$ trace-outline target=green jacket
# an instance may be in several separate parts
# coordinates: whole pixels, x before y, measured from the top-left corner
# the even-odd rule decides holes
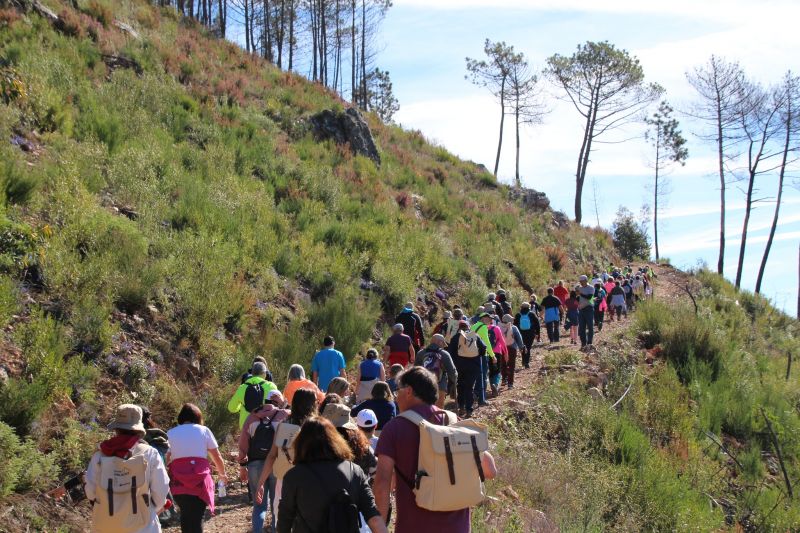
[[[471,331],[476,332],[481,339],[486,345],[486,356],[493,360],[496,358],[494,353],[492,347],[488,334],[488,327],[483,322],[479,321],[471,327]]]
[[[277,385],[258,376],[253,376],[240,385],[228,403],[228,410],[232,413],[239,413],[239,428],[242,428],[246,419],[250,413],[244,408],[244,398],[246,389],[249,384],[261,383],[264,393],[264,400],[265,402],[270,391],[277,390]]]

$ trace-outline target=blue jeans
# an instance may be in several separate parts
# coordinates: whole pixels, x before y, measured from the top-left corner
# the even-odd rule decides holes
[[[255,497],[258,489],[257,484],[265,462],[263,459],[249,462],[247,466],[248,474],[248,481],[253,500],[252,521],[253,533],[262,533],[268,505],[272,507],[272,518],[270,531],[275,532],[276,528],[274,503],[276,480],[275,475],[270,475],[264,485],[264,498],[261,504],[256,504]]]
[[[579,311],[578,323],[579,329],[579,336],[581,341],[581,345],[584,346],[588,344],[591,345],[593,341],[594,322],[594,306],[588,305]]]
[[[477,382],[475,383],[474,392],[478,399],[478,403],[482,404],[486,403],[486,382],[488,378],[489,368],[489,361],[487,356],[479,356],[478,358],[480,362],[480,373]]]

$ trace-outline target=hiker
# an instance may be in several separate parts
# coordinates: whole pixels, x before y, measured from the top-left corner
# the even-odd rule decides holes
[[[378,382],[385,382],[385,369],[382,363],[378,359],[378,351],[370,347],[366,354],[366,359],[360,363],[357,372],[356,380],[357,384],[357,389],[355,401],[359,402],[370,397],[373,386]]]
[[[531,294],[529,299],[530,311],[535,319],[536,319],[533,325],[535,336],[535,342],[541,342],[541,338],[540,336],[541,330],[541,326],[542,308],[539,302],[536,294]]]
[[[344,378],[336,376],[329,384],[326,392],[326,396],[329,394],[334,394],[340,397],[342,402],[352,406],[353,398],[350,392],[351,390],[349,382]]]
[[[315,393],[319,402],[323,400],[325,395],[312,381],[307,379],[304,368],[298,364],[294,364],[290,366],[287,377],[287,382],[283,392],[283,396],[288,404],[291,405],[294,394],[298,389],[303,388],[311,390]]]
[[[167,433],[163,430],[157,427],[155,422],[149,409],[144,406],[140,406],[142,410],[142,423],[146,432],[144,440],[147,444],[158,450],[164,464],[166,464],[166,455],[169,450],[169,443]],[[172,505],[172,497],[169,493],[167,497],[169,503],[165,508],[158,516],[159,522],[163,525],[178,515]]]
[[[390,390],[388,384],[381,382],[377,382],[373,387],[370,398],[363,401],[353,408],[350,412],[350,416],[355,417],[364,410],[369,410],[373,411],[378,420],[376,429],[380,431],[390,420],[396,416],[396,407]]]
[[[456,307],[452,313],[452,317],[448,321],[447,326],[440,333],[444,336],[445,340],[449,343],[452,338],[458,333],[459,329],[459,324],[464,318],[463,312],[460,308]]]
[[[447,344],[444,337],[440,334],[434,334],[430,344],[425,349],[418,353],[415,359],[415,366],[422,366],[430,371],[437,377],[439,390],[439,395],[436,404],[438,408],[443,408],[448,392],[454,400],[456,396],[457,370],[454,364],[450,353],[446,350]]]
[[[402,324],[405,332],[410,338],[415,352],[424,346],[425,340],[422,321],[420,316],[414,312],[412,302],[407,302],[404,307],[394,320],[395,324]],[[409,361],[413,361],[413,353]]]
[[[516,364],[517,354],[525,349],[523,338],[517,326],[513,324],[514,318],[509,314],[505,314],[502,319],[502,324],[500,327],[507,347],[508,353],[507,359],[501,359],[501,373],[502,379],[501,386],[507,386],[508,389],[513,389],[514,385],[514,376]]]
[[[576,289],[579,301],[578,318],[578,332],[582,349],[592,346],[594,330],[594,299],[595,289],[588,284],[588,277],[582,274],[579,279],[579,284]]]
[[[280,502],[282,495],[282,482],[285,475],[292,467],[292,460],[294,456],[294,448],[292,444],[302,425],[309,419],[317,414],[317,405],[316,396],[312,390],[300,388],[295,392],[289,416],[277,426],[274,441],[265,461],[258,480],[255,484],[257,488],[254,499],[257,504],[261,505],[264,500],[265,485],[270,476],[274,475],[276,479],[274,498],[272,505],[273,517],[280,529]]]
[[[356,423],[359,428],[367,439],[374,454],[374,452],[379,438],[375,434],[378,423],[378,419],[375,412],[370,409],[365,409],[360,411],[359,411],[356,417]]]
[[[602,329],[605,312],[607,308],[607,303],[606,301],[607,293],[600,282],[595,284],[594,303],[594,320],[599,333]]]
[[[560,339],[559,331],[561,318],[561,309],[562,305],[560,299],[554,295],[554,288],[547,288],[547,296],[542,301],[542,305],[544,309],[544,317],[549,343],[558,343]]]
[[[416,351],[412,338],[405,334],[405,326],[401,323],[395,323],[392,329],[393,333],[387,340],[383,350],[384,360],[389,366],[399,364],[404,368],[413,363]]]
[[[358,427],[351,417],[350,408],[343,404],[329,404],[321,415],[330,421],[336,428],[339,433],[347,442],[354,456],[352,462],[361,467],[369,481],[374,476],[377,465],[377,460],[372,449],[370,448],[368,440]]]
[[[570,333],[570,344],[576,344],[578,337],[579,314],[579,307],[580,303],[578,298],[577,291],[571,290],[568,298],[565,303],[566,312],[565,327]]]
[[[617,321],[620,321],[624,310],[626,318],[627,314],[625,302],[625,294],[618,280],[614,282],[614,286],[610,293],[610,319],[613,320],[614,314],[616,312]]]
[[[564,280],[559,280],[556,286],[553,293],[561,302],[562,308],[561,307],[562,315],[562,322],[565,317],[566,313],[566,308],[564,307],[567,299],[569,296],[569,291],[564,285]]]
[[[399,533],[465,533],[470,531],[470,507],[452,511],[430,511],[419,506],[412,488],[418,477],[421,438],[419,425],[404,417],[397,417],[386,426],[380,436],[376,452],[378,456],[378,467],[373,486],[378,509],[384,521],[388,521],[392,477],[396,475],[396,500],[397,515],[394,532]],[[434,405],[438,397],[436,379],[430,372],[420,367],[413,367],[400,375],[398,401],[402,412],[410,411],[433,424],[441,425],[445,423],[445,418],[451,419],[452,414],[438,409]],[[493,457],[485,451],[480,453],[480,462],[485,479],[492,479],[497,475]],[[453,491],[453,497],[461,497],[461,491]],[[471,463],[474,475],[478,476],[477,468]],[[446,477],[441,484],[449,487]]]
[[[282,394],[276,390],[272,390],[269,394],[267,403],[252,412],[246,420],[238,442],[238,462],[243,471],[243,481],[247,481],[250,494],[255,494],[258,490],[257,483],[259,479],[268,454],[273,444],[278,424],[289,416],[289,411],[274,404],[284,405],[285,401]],[[261,504],[254,503],[251,517],[252,531],[261,532],[266,518],[268,503],[273,509],[270,531],[275,531],[276,525],[275,521],[274,502],[275,488],[277,481],[274,475],[270,475],[262,488],[268,495]]]
[[[484,305],[484,311],[489,313],[492,315],[497,315],[502,312],[502,308],[496,300],[496,295],[493,291],[487,294],[487,301]]]
[[[496,316],[492,316],[493,322],[488,325],[488,333],[492,349],[496,357],[489,361],[489,382],[493,397],[497,397],[499,393],[499,388],[501,381],[501,366],[508,356],[508,350],[501,328],[499,327],[500,319]]]
[[[476,312],[474,316],[470,317],[468,321],[470,325],[473,325],[479,322],[480,318],[480,315],[485,312],[485,307],[481,305],[476,310]]]
[[[255,362],[252,367],[252,377],[248,378],[245,382],[238,386],[235,392],[229,401],[227,407],[229,412],[234,413],[239,413],[239,428],[242,428],[247,417],[251,411],[261,406],[266,400],[268,393],[272,390],[276,390],[277,386],[272,382],[266,379],[267,368],[265,364],[260,362]]]
[[[312,375],[312,381],[316,384],[320,391],[326,391],[331,380],[335,377],[339,376],[346,378],[345,370],[346,366],[344,357],[342,353],[335,349],[335,339],[331,336],[326,336],[323,340],[323,348],[313,356],[311,365]]]
[[[644,298],[644,283],[641,278],[641,275],[637,274],[631,284],[632,289],[635,303],[636,304]]]
[[[447,327],[450,320],[452,320],[452,311],[446,310],[443,314],[443,318],[441,322],[436,325],[433,330],[433,334],[442,333]]]
[[[158,450],[142,441],[147,432],[142,422],[142,408],[132,404],[123,404],[117,407],[114,418],[108,428],[114,431],[114,436],[100,443],[99,448],[90,459],[85,476],[85,494],[92,504],[91,532],[111,532],[138,526],[135,533],[154,533],[162,530],[157,516],[166,505],[169,491],[169,478]],[[134,477],[148,482],[140,486],[130,485]],[[131,495],[133,490],[135,495],[132,502]]]
[[[345,403],[343,397],[336,393],[327,393],[323,402],[319,403],[318,409],[318,413],[323,413],[328,404],[334,403],[343,404]]]
[[[448,346],[448,352],[451,354],[458,373],[457,388],[457,400],[459,416],[470,418],[472,414],[475,395],[474,391],[482,376],[481,363],[481,358],[485,356],[486,345],[478,335],[470,330],[469,324],[465,321],[461,321],[459,333],[452,338]]]
[[[389,380],[388,378],[387,383],[393,395],[397,393],[397,384],[396,379],[399,374],[404,370],[404,366],[400,364],[392,364],[389,370]]]
[[[346,441],[329,421],[322,417],[312,417],[302,426],[293,445],[295,452],[295,467],[286,472],[279,511],[278,526],[279,533],[311,533],[321,531],[351,531],[358,526],[358,512],[362,515],[373,533],[388,533],[386,523],[381,517],[376,507],[374,497],[366,475],[360,467],[352,462],[354,457]],[[345,501],[339,501],[340,495],[345,495]]]
[[[481,365],[481,374],[475,386],[475,393],[478,398],[478,406],[484,406],[488,405],[486,398],[486,390],[488,386],[489,364],[489,360],[496,360],[492,345],[489,338],[488,330],[488,326],[493,323],[492,317],[488,312],[484,312],[479,315],[479,320],[471,327],[471,331],[476,332],[486,346],[485,354],[479,356],[479,360]]]
[[[167,432],[170,446],[168,457],[168,469],[170,477],[170,490],[180,511],[181,533],[203,533],[203,517],[207,506],[212,516],[216,513],[214,497],[215,488],[208,456],[210,456],[217,470],[219,480],[223,487],[228,481],[224,464],[215,437],[209,428],[203,425],[203,415],[195,404],[187,403],[182,406],[177,418],[178,425]]]
[[[529,368],[530,359],[532,346],[535,338],[534,322],[538,323],[538,318],[530,311],[530,302],[523,302],[520,307],[520,312],[515,315],[514,324],[519,330],[522,336],[524,347],[522,351],[522,364],[523,368]]]
[[[623,281],[622,287],[625,293],[626,308],[632,311],[634,307],[634,303],[633,290],[629,278],[625,278]]]
[[[262,363],[267,369],[265,378],[267,381],[274,382],[273,376],[271,372],[269,371],[266,359],[261,356],[256,356],[253,361],[253,365],[256,363]],[[244,383],[254,375],[252,366],[241,376],[241,383]]]
[[[512,310],[511,304],[508,301],[508,297],[506,291],[502,289],[497,290],[496,303],[500,306],[500,310],[497,314],[500,316],[507,314],[511,314]]]

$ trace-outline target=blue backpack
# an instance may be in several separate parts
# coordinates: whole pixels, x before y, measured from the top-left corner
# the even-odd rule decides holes
[[[532,329],[531,319],[528,312],[524,314],[520,314],[520,325],[519,329],[522,331],[526,331]]]

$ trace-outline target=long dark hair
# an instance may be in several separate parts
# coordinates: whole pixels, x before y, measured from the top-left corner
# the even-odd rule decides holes
[[[291,413],[289,419],[292,424],[301,425],[309,418],[317,414],[317,398],[315,392],[309,389],[301,388],[294,392],[291,407]]]
[[[297,464],[324,461],[353,461],[353,454],[348,443],[337,431],[331,422],[321,416],[314,416],[304,422],[293,444],[294,450],[294,463]]]

